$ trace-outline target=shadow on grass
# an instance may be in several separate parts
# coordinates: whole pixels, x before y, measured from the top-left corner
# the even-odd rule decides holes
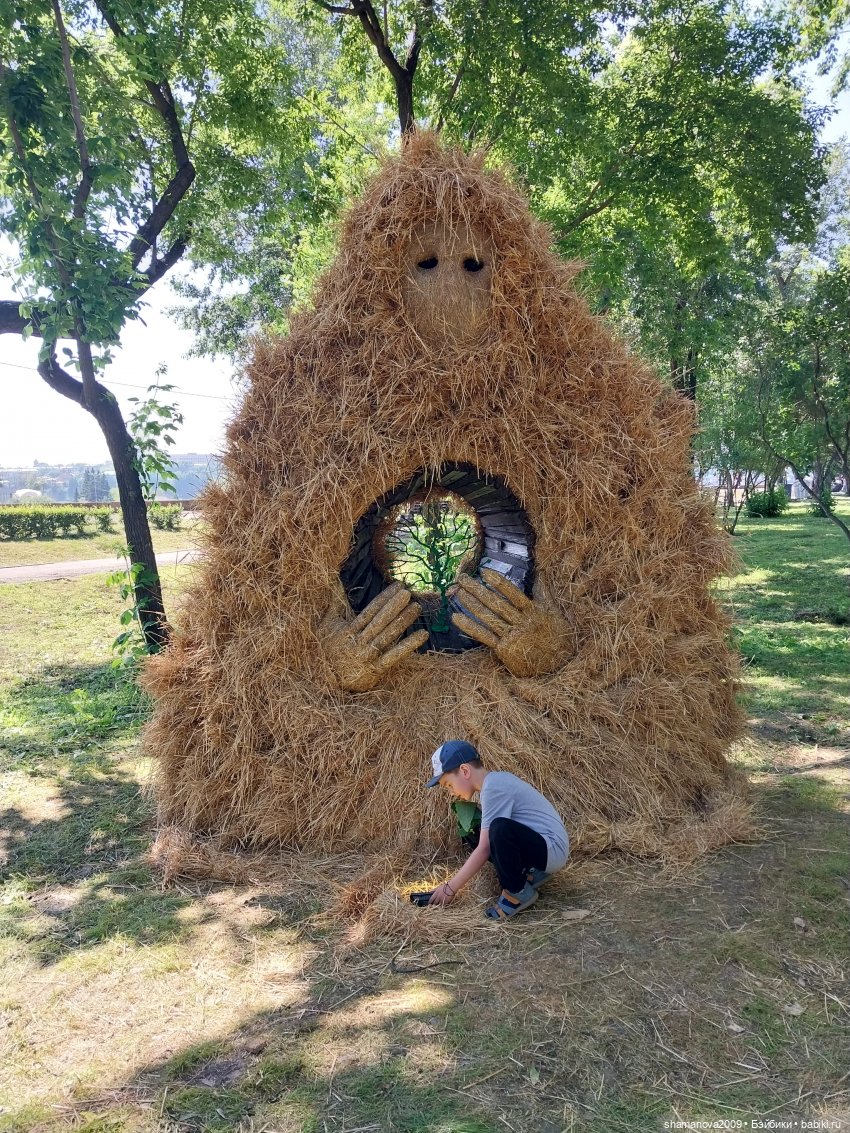
[[[95,772],[60,781],[57,790],[40,803],[49,813],[45,816],[33,816],[33,803],[7,806],[0,813],[4,862],[0,870],[0,882],[5,892],[0,918],[0,933],[19,941],[42,966],[61,960],[71,951],[92,947],[117,936],[146,945],[177,939],[189,930],[177,915],[191,900],[175,891],[162,892],[142,856],[150,844],[150,805],[136,782],[118,768],[107,774]]]
[[[593,876],[607,913],[571,939],[526,922],[488,945],[467,950],[466,965],[411,977],[394,970],[395,944],[376,942],[364,966],[332,964],[307,929],[298,936],[313,952],[302,974],[312,980],[291,1005],[250,1015],[227,1034],[192,1044],[88,1093],[58,1115],[28,1110],[5,1118],[9,1131],[139,1129],[167,1128],[175,1133],[226,1133],[261,1128],[306,1133],[347,1129],[417,1133],[492,1133],[506,1127],[556,1133],[570,1127],[654,1131],[688,1099],[688,1117],[808,1116],[834,1089],[845,1067],[846,1027],[835,1005],[823,1020],[815,1011],[822,994],[842,993],[835,974],[845,961],[850,918],[843,879],[850,868],[850,822],[841,793],[819,776],[788,776],[752,790],[758,811],[775,826],[769,840],[719,851],[667,886],[652,865],[614,859],[610,870]],[[753,1058],[770,1071],[742,1077],[734,1067]],[[557,980],[558,1011],[542,1010],[550,979]],[[782,1013],[795,996],[808,1005],[802,1017]],[[273,908],[274,899],[252,898],[252,903]],[[128,931],[119,916],[114,931]]]
[[[98,535],[114,533],[113,529],[105,532],[95,528],[88,528],[82,532],[58,531],[49,534],[37,535],[30,535],[23,538],[11,539],[4,537],[0,539],[3,544],[20,543],[41,543],[59,540],[70,543],[87,541]]]
[[[846,808],[850,802],[848,794],[822,778],[809,773],[824,766],[839,768],[847,765],[850,754],[846,757],[826,764],[813,764],[806,768],[789,769],[775,782],[754,789],[759,802],[759,808],[765,812],[790,821],[799,820],[801,825],[810,826],[816,818],[819,828],[830,829],[834,827],[850,830],[850,814]],[[850,854],[850,838],[846,847]]]
[[[749,649],[766,658],[774,644],[780,655],[794,648],[795,635],[803,642],[812,659],[819,653],[828,666],[831,661],[814,637],[807,635],[806,625],[820,624],[825,628],[845,627],[850,619],[850,596],[847,588],[850,547],[842,533],[832,524],[824,523],[798,509],[780,519],[747,523],[735,545],[744,565],[737,575],[718,583],[717,594],[721,602],[730,606],[734,617],[742,623],[742,651],[747,655]],[[842,640],[832,634],[833,646]]]
[[[384,1024],[328,1025],[338,1006],[320,1003],[311,995],[298,1008],[259,1013],[223,1039],[188,1045],[170,1058],[148,1064],[124,1084],[67,1109],[61,1117],[37,1105],[0,1118],[0,1128],[9,1133],[38,1133],[71,1127],[89,1133],[115,1129],[166,1129],[173,1133],[241,1133],[256,1128],[301,1133],[316,1133],[323,1129],[405,1133],[495,1133],[506,1128],[483,1104],[463,1095],[463,1075],[458,1076],[450,1047],[430,1008],[400,1011]],[[356,1011],[366,998],[382,998],[371,988],[337,998]],[[563,1125],[544,1119],[533,1126],[537,1133],[559,1133]],[[410,1056],[427,1044],[431,1059],[417,1068]],[[158,1112],[159,1121],[137,1125],[139,1117]],[[382,989],[386,995],[398,994],[392,987]]]
[[[42,965],[57,961],[73,949],[90,947],[119,934],[144,945],[172,939],[187,930],[176,914],[191,900],[174,892],[161,893],[142,856],[150,845],[152,808],[136,779],[114,753],[133,739],[147,709],[138,687],[107,665],[61,665],[49,669],[6,690],[0,703],[0,770],[9,773],[9,801],[0,811],[0,884],[4,889],[0,932],[26,946]]]
[[[252,1015],[226,1036],[193,1045],[106,1084],[58,1113],[33,1109],[0,1117],[0,1128],[19,1131],[167,1128],[184,1133],[262,1128],[281,1130],[357,1129],[411,1133],[489,1133],[509,1126],[558,1133],[575,1117],[578,1128],[650,1130],[674,1114],[670,1096],[647,1083],[670,1081],[710,1113],[744,1117],[761,1111],[779,1117],[813,1081],[822,1096],[846,1038],[807,1019],[781,1015],[788,991],[777,1001],[740,983],[742,971],[761,973],[778,982],[789,970],[818,992],[824,964],[845,962],[850,919],[844,882],[850,871],[850,819],[839,791],[817,775],[795,774],[753,788],[754,803],[778,832],[765,843],[733,847],[701,861],[699,885],[666,889],[652,878],[653,867],[620,867],[633,879],[618,887],[615,868],[600,884],[610,889],[610,911],[587,927],[578,968],[573,938],[535,937],[533,928],[508,927],[519,960],[504,956],[490,987],[479,951],[469,949],[468,965],[454,983],[422,983],[392,973],[393,946],[378,944],[367,974],[339,974],[305,991],[294,1006]],[[0,825],[7,832],[5,931],[45,967],[114,938],[140,943],[186,942],[199,924],[221,919],[211,906],[194,922],[180,916],[194,899],[174,890],[163,893],[141,858],[150,840],[150,808],[137,783],[110,751],[135,733],[141,706],[107,666],[65,666],[13,688],[4,701],[25,744],[13,753],[20,776],[42,795],[5,805]],[[277,894],[255,894],[246,905],[271,910],[315,951],[304,973],[320,980],[328,950],[299,923],[300,906]],[[709,1066],[724,1064],[729,1083],[738,1078],[732,1059],[748,1059],[747,1042],[761,1056],[791,1068],[752,1085],[705,1085],[701,1059]],[[725,1029],[722,1014],[700,1036],[688,989],[697,980],[698,1007],[713,998],[738,1006],[744,1039]],[[537,1011],[549,974],[564,998],[551,1018]],[[655,1041],[663,1023],[666,1045],[688,1052],[684,1062]],[[632,887],[643,871],[648,879],[646,894]],[[47,773],[59,763],[64,773],[47,782]],[[466,1008],[457,999],[471,990],[475,996]],[[808,1059],[798,1063],[801,1033]],[[705,911],[688,907],[695,892]],[[813,1070],[808,1051],[824,1061]]]

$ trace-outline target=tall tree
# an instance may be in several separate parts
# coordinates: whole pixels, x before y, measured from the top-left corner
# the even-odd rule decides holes
[[[829,179],[821,200],[818,233],[808,243],[789,246],[771,264],[769,287],[757,307],[741,352],[751,376],[762,440],[777,459],[790,466],[802,482],[807,473],[813,473],[809,493],[818,502],[830,466],[837,462],[850,480],[850,197],[846,194],[850,178],[850,149],[846,141],[835,146],[828,161]],[[821,508],[850,540],[850,526],[821,503]]]
[[[134,561],[143,565],[136,594],[148,647],[157,649],[167,637],[167,625],[133,443],[116,400],[100,380],[125,321],[138,316],[142,296],[180,260],[209,207],[227,196],[244,201],[257,189],[250,162],[255,151],[275,136],[283,150],[299,135],[299,117],[279,92],[292,80],[292,72],[254,9],[235,0],[179,3],[175,0],[49,0],[0,0],[0,178],[5,198],[0,227],[20,248],[17,283],[25,301],[0,303],[0,332],[41,336],[38,372],[52,388],[94,416],[103,432],[115,470],[127,539]],[[65,338],[72,343],[60,365],[58,347]]]
[[[268,32],[285,57],[298,61],[293,93],[311,142],[296,150],[298,161],[272,144],[257,152],[251,166],[257,185],[252,200],[222,199],[218,208],[209,208],[203,228],[196,231],[189,254],[196,269],[191,278],[178,280],[176,290],[187,302],[173,310],[182,323],[195,333],[196,353],[242,354],[248,349],[251,330],[286,331],[290,309],[308,299],[313,281],[333,253],[337,217],[348,202],[357,194],[398,128],[385,73],[364,55],[356,38],[340,37],[332,26],[326,25],[313,0],[305,15],[303,5],[286,0],[271,10]]]
[[[798,45],[786,22],[768,13],[748,15],[729,0],[627,0],[603,7],[591,0],[568,6],[548,0],[504,5],[419,0],[373,3],[278,0],[278,34],[301,45],[303,95],[325,119],[318,127],[325,140],[306,176],[316,192],[304,199],[269,176],[265,225],[241,243],[221,239],[218,275],[238,292],[224,297],[216,285],[193,292],[189,319],[205,333],[207,346],[232,346],[238,321],[281,327],[287,302],[297,301],[332,250],[331,225],[347,195],[375,165],[375,151],[416,122],[454,139],[488,146],[494,156],[513,165],[531,197],[534,210],[553,225],[562,253],[589,261],[584,283],[592,302],[622,322],[683,390],[693,394],[707,357],[722,350],[716,331],[735,338],[734,311],[743,282],[781,240],[797,240],[812,230],[813,196],[823,176],[816,138],[818,120],[790,74]]]

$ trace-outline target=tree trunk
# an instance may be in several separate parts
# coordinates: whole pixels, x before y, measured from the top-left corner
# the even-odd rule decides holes
[[[135,586],[136,603],[146,646],[153,652],[159,651],[168,641],[169,631],[164,609],[160,582],[148,519],[146,502],[142,490],[141,481],[133,460],[135,447],[114,397],[101,386],[102,391],[91,410],[106,439],[116,476],[127,544],[131,552],[131,562],[141,564],[143,571]]]
[[[673,387],[686,396],[689,400],[696,401],[697,384],[696,363],[696,352],[691,344],[686,348],[684,359],[680,357],[681,347],[686,336],[684,322],[689,299],[687,295],[679,293],[675,302],[674,337],[670,343],[671,351],[670,368]]]
[[[412,131],[415,125],[413,98],[413,77],[405,72],[395,82],[400,127],[403,135]]]
[[[134,591],[139,620],[147,649],[155,653],[167,643],[170,633],[164,609],[159,578],[148,521],[147,509],[138,472],[134,463],[135,446],[129,433],[114,395],[96,380],[89,355],[87,380],[85,385],[67,373],[57,362],[53,351],[39,361],[38,372],[50,387],[92,414],[106,439],[116,476],[127,543],[131,553],[131,562],[141,565],[143,571],[134,582]]]
[[[693,347],[688,347],[684,360],[673,357],[670,363],[672,386],[692,401],[696,401],[697,386],[696,354]]]
[[[812,475],[812,490],[814,495],[819,498],[822,493],[824,477],[823,462],[818,458],[813,464]]]

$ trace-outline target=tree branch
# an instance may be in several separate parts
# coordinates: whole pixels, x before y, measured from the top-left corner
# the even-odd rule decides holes
[[[43,379],[52,389],[73,401],[80,406],[85,407],[83,384],[75,379],[59,365],[54,352],[51,352],[50,358],[38,361],[38,372]]]
[[[129,248],[132,264],[136,268],[164,228],[195,179],[196,171],[189,157],[171,89],[166,77],[159,83],[145,79],[145,85],[151,96],[154,107],[165,124],[176,168],[174,175],[153,209],[147,221],[142,224],[131,241]],[[105,3],[98,0],[97,7],[107,25],[117,39],[124,39],[125,33]]]
[[[143,276],[146,285],[135,292],[137,296],[142,295],[171,269],[181,258],[189,246],[189,235],[187,234],[176,239],[161,258],[155,259]]]
[[[423,43],[423,37],[421,31],[419,20],[414,20],[414,27],[405,61],[404,68],[405,73],[412,79],[416,70]]]
[[[463,60],[460,64],[445,101],[441,108],[435,130],[439,134],[445,125],[446,117],[454,100],[465,73],[468,60],[468,53],[465,53]]]
[[[81,179],[74,196],[73,215],[74,219],[82,219],[93,184],[93,168],[90,157],[81,111],[78,92],[75,80],[67,35],[60,8],[59,0],[52,0],[54,18],[60,42],[64,70],[69,94],[71,115],[74,126],[81,167]]]
[[[379,160],[380,156],[377,151],[372,148],[348,129],[337,119],[326,110],[318,106],[307,95],[297,92],[295,96],[311,107],[320,118],[329,122],[342,132],[346,136],[360,146],[362,150],[377,160]]]
[[[133,267],[137,267],[147,252],[151,251],[158,235],[160,234],[195,179],[195,169],[190,161],[188,164],[180,168],[171,180],[146,221],[141,225],[131,241],[129,251]]]
[[[70,304],[83,382],[81,386],[81,404],[87,406],[93,403],[96,385],[90,344],[87,339],[78,297],[75,291],[72,272],[62,256],[54,227],[48,215],[44,215],[45,227],[54,260],[54,264],[59,277],[70,296]],[[8,113],[8,119],[16,152],[36,209],[44,214],[43,199],[39,188],[28,167],[25,147],[14,116],[10,109]],[[0,60],[0,78],[6,79],[8,71]],[[27,320],[24,325],[32,324],[32,320]]]
[[[323,9],[334,14],[356,16],[359,20],[367,37],[374,46],[379,58],[390,74],[395,84],[401,130],[403,135],[412,130],[415,124],[413,112],[413,80],[421,51],[423,40],[419,19],[415,20],[405,62],[401,63],[391,49],[385,27],[370,0],[354,0],[350,6],[333,5],[326,0],[315,0]],[[433,8],[433,0],[421,0],[421,6],[428,14]]]
[[[611,206],[616,199],[616,194],[612,194],[600,203],[594,206],[587,206],[575,216],[565,225],[559,225],[558,230],[559,234],[565,234],[574,230],[587,220],[600,213]]]
[[[369,0],[356,0],[354,7],[354,13],[358,16],[367,36],[373,44],[379,57],[389,71],[396,83],[405,78],[405,70],[393,53],[385,36],[378,16]]]
[[[33,177],[26,160],[26,149],[10,104],[7,110],[7,119],[13,141],[14,148],[23,173],[34,205],[39,212],[43,212],[41,192]],[[6,82],[9,72],[2,59],[0,59],[0,79]]]
[[[356,7],[349,7],[334,5],[323,0],[317,0],[321,7],[333,14],[350,15],[356,15],[357,11]]]
[[[7,333],[24,334],[27,327],[31,327],[31,334],[40,335],[40,320],[45,317],[46,312],[37,310],[33,311],[31,316],[23,316],[20,312],[20,303],[16,300],[0,300],[0,334]]]

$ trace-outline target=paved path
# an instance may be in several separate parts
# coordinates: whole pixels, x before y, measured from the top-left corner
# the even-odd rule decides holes
[[[0,568],[0,583],[43,581],[73,578],[91,573],[110,573],[120,568],[122,562],[115,556],[108,558],[70,561],[50,564],[31,564],[20,566]],[[194,549],[187,550],[163,552],[156,555],[157,564],[161,567],[187,564],[201,558],[202,552]]]

